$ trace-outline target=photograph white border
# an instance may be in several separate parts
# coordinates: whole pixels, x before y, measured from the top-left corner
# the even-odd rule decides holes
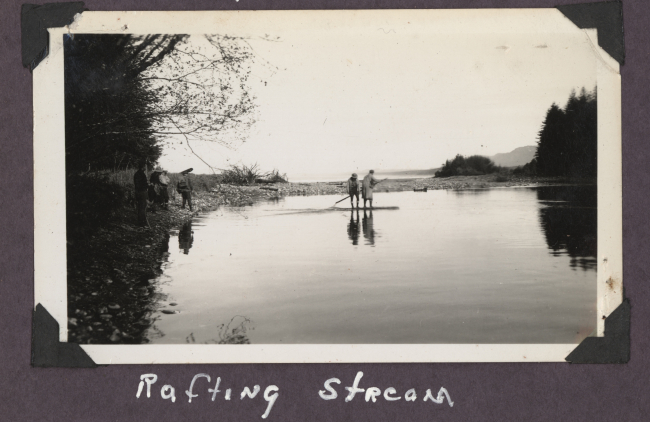
[[[63,33],[142,34],[195,34],[228,33],[248,26],[258,32],[272,31],[273,25],[291,26],[306,33],[320,25],[369,25],[381,22],[381,27],[396,30],[410,22],[429,24],[438,32],[447,34],[494,33],[584,34],[590,41],[597,61],[598,127],[598,195],[597,336],[604,335],[604,320],[622,301],[622,163],[621,140],[621,85],[619,64],[598,45],[596,29],[580,29],[556,9],[465,9],[461,10],[354,10],[332,11],[231,11],[169,12],[86,12],[77,16],[72,24],[63,28],[49,28],[50,42],[48,55],[33,72],[34,134],[34,247],[35,307],[40,302],[59,324],[59,340],[67,342],[67,310],[64,82]],[[291,363],[362,362],[562,362],[577,344],[476,344],[278,345],[147,345],[80,345],[97,364],[194,363]]]

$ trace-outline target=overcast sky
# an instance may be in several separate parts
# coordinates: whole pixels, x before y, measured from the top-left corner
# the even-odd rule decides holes
[[[279,38],[280,42],[271,42],[252,36],[250,42],[259,57],[280,69],[272,75],[266,67],[253,68],[256,75],[251,82],[252,92],[257,96],[258,118],[246,142],[233,151],[212,143],[194,143],[194,150],[214,167],[224,168],[231,164],[257,162],[265,170],[276,168],[295,179],[306,175],[361,171],[368,169],[425,169],[437,167],[457,154],[493,155],[536,143],[536,137],[547,110],[553,102],[564,105],[572,89],[594,89],[596,82],[596,60],[586,34],[579,32],[572,34],[439,34],[422,27],[408,32],[367,26],[352,33],[337,27],[309,32],[285,29],[269,35]],[[210,173],[208,167],[186,149],[166,150],[159,162],[171,172],[193,167],[197,173]],[[190,42],[202,43],[201,36],[193,35]]]

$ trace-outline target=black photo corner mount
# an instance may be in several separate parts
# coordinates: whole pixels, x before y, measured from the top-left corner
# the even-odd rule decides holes
[[[593,363],[597,364],[612,363],[627,363],[630,359],[630,322],[631,306],[628,299],[624,299],[622,303],[605,319],[605,337],[588,337],[579,344],[565,359],[568,363]]]
[[[65,2],[63,3],[47,3],[42,5],[28,4],[22,4],[21,11],[21,34],[22,60],[23,66],[29,68],[30,72],[34,70],[38,65],[48,54],[49,42],[49,34],[46,28],[57,27],[61,27],[71,24],[74,20],[75,15],[81,13],[85,10],[83,2]]]
[[[623,18],[623,14],[622,1],[608,1],[606,2],[586,3],[570,5],[561,5],[555,7],[561,12],[578,27],[582,29],[591,28],[597,28],[598,44],[609,54],[623,66],[625,59],[624,33]]]
[[[78,344],[74,343],[59,342],[59,324],[43,306],[39,303],[33,313],[32,330],[32,346],[31,363],[33,367],[56,367],[79,368],[94,368],[98,366]]]

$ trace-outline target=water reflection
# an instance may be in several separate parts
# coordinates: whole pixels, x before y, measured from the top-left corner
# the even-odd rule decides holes
[[[539,211],[539,221],[544,233],[546,242],[553,255],[568,254],[571,258],[570,265],[572,269],[581,268],[585,270],[596,270],[597,238],[597,203],[596,187],[545,187],[536,189],[538,200],[542,205]]]
[[[357,246],[360,235],[359,212],[357,208],[356,213],[356,220],[355,217],[355,211],[351,211],[350,218],[347,228],[348,237],[352,242],[353,245]]]
[[[476,196],[489,194],[492,190],[485,188],[478,188],[476,189],[471,189],[449,190],[446,192],[452,192],[454,195],[459,196]]]
[[[188,221],[182,226],[179,232],[178,239],[179,237],[179,249],[183,250],[183,254],[189,254],[189,249],[191,249],[193,243],[193,239],[192,222]]]
[[[423,195],[404,192],[385,194],[386,204],[400,204],[400,213],[377,210],[331,210],[337,197],[289,197],[275,207],[263,202],[242,210],[250,220],[233,211],[207,215],[201,224],[191,224],[200,239],[192,247],[192,257],[170,244],[170,261],[154,285],[187,310],[172,316],[162,315],[160,303],[149,317],[159,317],[146,341],[154,343],[238,344],[415,343],[576,343],[593,330],[595,322],[595,270],[575,271],[570,268],[588,268],[596,250],[585,253],[571,245],[576,236],[574,227],[564,228],[556,216],[595,206],[586,199],[558,191],[519,188],[458,192],[433,192]],[[244,318],[232,315],[254,315],[254,327]],[[356,243],[353,254],[340,253]],[[379,215],[378,227],[374,227],[374,211]],[[150,292],[148,301],[155,302],[155,295]],[[346,236],[340,231],[345,223]]]
[[[373,215],[372,209],[367,213],[364,208],[364,213],[362,223],[363,234],[367,245],[374,246],[375,242],[376,232],[374,228]]]
[[[142,344],[161,339],[164,335],[156,326],[157,312],[160,300],[166,300],[166,294],[162,293],[156,279],[162,275],[164,262],[168,261],[169,235],[167,235],[161,247],[155,251],[156,262],[154,266],[143,267],[136,279],[126,278],[124,272],[119,268],[114,268],[110,275],[110,288],[104,293],[106,302],[104,306],[93,306],[83,307],[79,306],[74,315],[78,318],[84,317],[90,327],[84,334],[81,342],[78,336],[74,341],[92,344]]]

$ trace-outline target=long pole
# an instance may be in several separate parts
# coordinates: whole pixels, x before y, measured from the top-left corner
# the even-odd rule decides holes
[[[351,195],[348,195],[348,196],[336,202],[335,205],[345,200],[346,199],[350,198]]]

